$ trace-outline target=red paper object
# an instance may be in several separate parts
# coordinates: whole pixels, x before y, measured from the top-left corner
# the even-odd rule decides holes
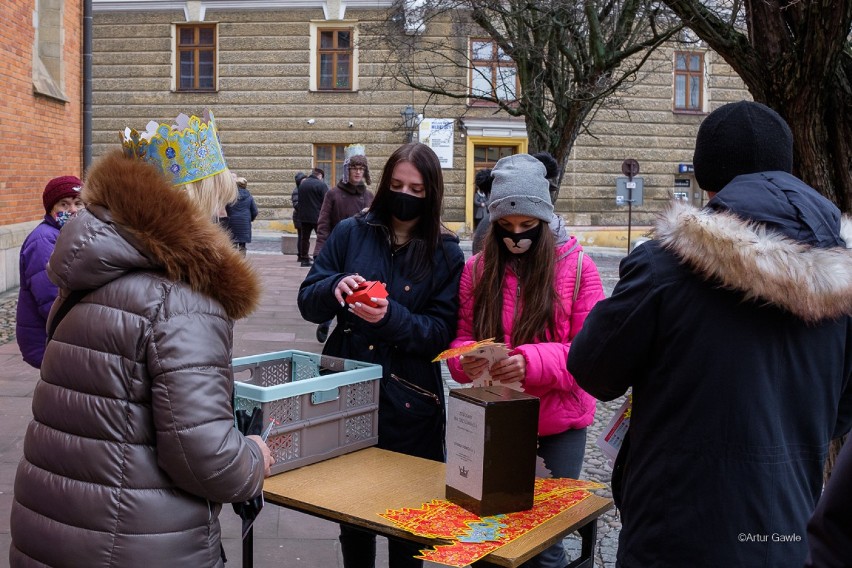
[[[371,307],[376,307],[378,306],[369,299],[374,298],[387,298],[388,292],[382,283],[377,281],[365,281],[358,285],[353,291],[353,293],[345,297],[345,303],[352,304],[358,302]]]

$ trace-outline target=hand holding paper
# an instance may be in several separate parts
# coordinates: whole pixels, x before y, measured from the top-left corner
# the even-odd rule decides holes
[[[464,359],[481,359],[487,362],[483,371],[477,376],[473,376],[468,370],[468,366],[463,363],[466,373],[472,380],[472,387],[492,386],[496,382],[492,376],[490,370],[494,364],[507,359],[509,350],[506,344],[495,342],[493,337],[459,347],[446,350],[433,359],[433,362],[444,360],[454,357],[460,357]],[[502,384],[519,391],[523,391],[520,381],[524,376]],[[474,374],[480,365],[473,363]]]

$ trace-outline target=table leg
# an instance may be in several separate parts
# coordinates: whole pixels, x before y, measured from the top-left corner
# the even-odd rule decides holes
[[[568,564],[567,568],[594,568],[595,562],[594,552],[595,550],[597,530],[597,519],[593,519],[588,523],[577,530],[581,538],[581,556]]]
[[[242,568],[253,568],[253,526],[251,526],[242,541]]]

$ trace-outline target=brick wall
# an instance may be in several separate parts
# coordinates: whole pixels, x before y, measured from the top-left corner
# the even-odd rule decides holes
[[[38,219],[45,214],[40,197],[47,180],[60,175],[82,175],[82,143],[81,98],[82,0],[55,0],[53,7],[64,4],[63,21],[63,72],[65,101],[33,93],[33,55],[35,32],[32,19],[37,0],[4,0],[0,5],[0,71],[0,121],[0,227]]]

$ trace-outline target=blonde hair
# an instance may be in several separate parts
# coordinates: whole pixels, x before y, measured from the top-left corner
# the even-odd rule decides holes
[[[236,201],[238,194],[237,188],[230,170],[226,169],[213,176],[183,185],[183,187],[191,198],[199,207],[202,213],[211,218],[216,217],[219,211],[232,202]]]

